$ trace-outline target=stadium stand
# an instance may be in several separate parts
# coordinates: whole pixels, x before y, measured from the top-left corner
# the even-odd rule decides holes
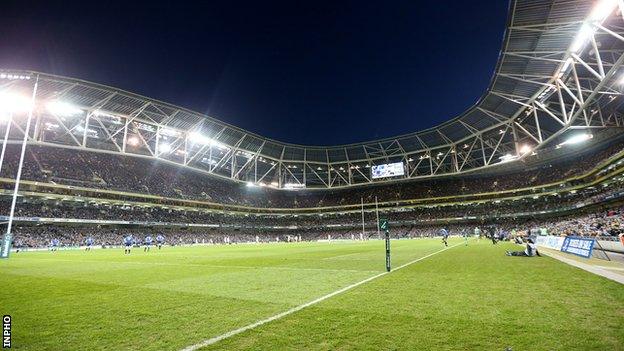
[[[475,226],[495,226],[503,237],[522,235],[532,228],[542,228],[554,235],[615,236],[622,232],[624,181],[620,174],[622,144],[618,142],[580,157],[577,163],[564,162],[544,165],[519,173],[415,181],[377,186],[369,188],[343,189],[332,191],[293,191],[264,188],[249,189],[236,183],[167,164],[146,159],[47,147],[29,147],[23,175],[26,180],[39,182],[27,185],[29,191],[19,198],[15,215],[19,226],[14,229],[16,246],[22,248],[45,247],[52,238],[59,238],[64,246],[78,246],[89,236],[95,237],[97,243],[105,246],[118,245],[125,234],[132,233],[140,240],[149,233],[162,233],[169,238],[169,244],[275,242],[377,238],[376,214],[370,202],[376,195],[383,204],[379,213],[396,224],[392,236],[398,238],[407,238],[435,236],[442,225],[449,225],[454,235],[472,231]],[[219,205],[243,205],[252,206],[237,210],[163,205],[157,198],[140,202],[127,201],[133,194],[152,195],[181,199],[208,200]],[[16,148],[9,147],[2,177],[10,177],[16,165]],[[82,188],[123,191],[119,194],[103,193],[90,199],[74,191]],[[40,184],[68,185],[64,194],[54,194]],[[309,208],[304,212],[271,212],[273,203],[293,210]],[[0,202],[0,212],[8,213],[10,204],[8,196],[3,196]],[[535,185],[529,192],[515,191],[529,184]],[[12,183],[4,179],[2,183],[7,194]],[[554,184],[539,190],[539,185]],[[161,184],[174,184],[170,187],[157,186]],[[412,203],[399,203],[406,200],[416,201]],[[342,207],[347,201],[352,207]]]
[[[260,207],[303,208],[327,206],[358,205],[362,198],[365,203],[372,203],[376,198],[381,202],[388,202],[457,195],[467,195],[534,187],[557,182],[585,174],[601,161],[609,158],[622,150],[622,143],[617,143],[595,153],[591,153],[575,159],[574,163],[562,162],[543,164],[521,172],[486,176],[471,176],[402,182],[364,187],[337,189],[330,191],[286,191],[261,187],[250,188],[242,184],[220,179],[203,173],[144,158],[59,148],[33,146],[28,149],[22,177],[26,180],[81,187],[123,191],[162,196],[172,198],[202,200],[220,204]],[[15,173],[19,154],[16,147],[9,147],[1,176],[10,179]],[[10,183],[3,182],[4,188],[10,188]]]

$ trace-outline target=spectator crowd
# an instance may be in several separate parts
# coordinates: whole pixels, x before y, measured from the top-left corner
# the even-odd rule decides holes
[[[251,188],[190,169],[150,159],[42,146],[29,146],[23,170],[23,179],[41,182],[132,192],[182,199],[205,200],[221,204],[254,206],[259,208],[278,207],[286,209],[359,204],[362,200],[369,204],[377,198],[382,202],[501,191],[547,184],[586,174],[599,162],[621,151],[623,145],[616,143],[594,154],[578,157],[576,161],[542,165],[522,171],[492,175],[479,175],[407,181],[344,189],[287,191],[267,188]],[[64,200],[52,199],[45,196],[21,196],[16,208],[17,226],[14,231],[16,244],[23,247],[45,247],[54,237],[67,246],[78,246],[91,236],[102,246],[118,245],[125,234],[132,233],[140,240],[148,234],[164,234],[170,244],[206,244],[252,242],[284,242],[306,240],[366,239],[377,236],[377,213],[368,207],[360,212],[356,207],[345,210],[330,209],[309,211],[305,213],[248,213],[192,207],[168,206],[156,203],[113,204],[100,201],[85,201],[78,196]],[[541,196],[526,194],[520,197],[504,199],[495,196],[488,199],[451,202],[422,203],[409,206],[390,205],[380,208],[380,214],[394,223],[392,235],[397,238],[409,238],[435,236],[443,225],[456,234],[471,232],[475,225],[493,227],[503,236],[520,235],[536,228],[557,235],[607,236],[620,234],[623,216],[620,197],[624,194],[624,179],[615,177],[607,184]],[[0,177],[12,178],[17,164],[17,147],[9,146]],[[8,197],[0,198],[0,214],[8,215],[10,203]],[[3,181],[5,189],[13,185]],[[598,171],[596,177],[605,174]]]
[[[271,230],[254,228],[188,228],[154,227],[88,226],[82,225],[20,225],[14,228],[14,246],[21,248],[38,248],[47,247],[53,239],[59,239],[61,246],[83,246],[87,237],[93,237],[97,246],[120,246],[124,236],[132,233],[138,246],[147,235],[154,237],[158,234],[164,235],[168,245],[219,244],[296,242],[301,241],[366,240],[378,238],[377,228],[367,226],[363,232],[361,227],[351,226],[336,228],[312,228]],[[624,206],[597,211],[593,211],[582,215],[576,214],[553,218],[530,219],[508,218],[487,222],[470,222],[450,224],[425,224],[399,225],[391,229],[391,236],[395,239],[408,239],[440,236],[440,228],[447,227],[451,235],[473,235],[476,227],[480,228],[481,232],[487,235],[494,232],[502,239],[510,239],[517,236],[526,236],[536,233],[546,233],[559,236],[589,236],[593,237],[616,236],[624,232]]]

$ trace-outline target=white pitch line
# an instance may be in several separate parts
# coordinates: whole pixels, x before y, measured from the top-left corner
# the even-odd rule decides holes
[[[456,244],[437,251],[427,255],[406,263],[395,268],[390,272],[383,272],[353,284],[345,287],[313,300],[280,313],[245,326],[225,333],[184,348],[180,351],[195,351],[199,349],[216,343],[220,341],[241,333],[255,328],[270,322],[277,320],[323,301],[337,295],[347,291],[385,275],[396,271],[454,247],[465,244],[462,242]]]

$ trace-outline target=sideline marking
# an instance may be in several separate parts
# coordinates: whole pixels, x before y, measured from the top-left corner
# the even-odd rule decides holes
[[[185,347],[180,351],[195,351],[203,347],[208,346],[241,333],[255,328],[262,325],[284,317],[299,311],[305,308],[316,304],[337,295],[347,291],[385,275],[389,274],[439,253],[460,245],[464,245],[464,242],[458,243],[406,263],[395,268],[390,272],[383,272],[360,281],[303,304],[267,318],[260,320],[248,325],[205,340],[199,343]]]

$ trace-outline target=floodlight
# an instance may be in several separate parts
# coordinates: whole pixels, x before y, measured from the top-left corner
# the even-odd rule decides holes
[[[508,153],[498,158],[502,161],[500,162],[508,162],[513,160],[517,158],[517,156]]]
[[[584,23],[581,27],[579,32],[575,38],[570,49],[570,51],[574,53],[578,53],[589,39],[593,35],[595,30],[588,23]]]
[[[26,112],[30,110],[33,106],[32,100],[28,97],[16,94],[4,93],[0,93],[0,113],[8,114],[13,113]]]
[[[614,10],[617,6],[617,0],[600,0],[597,4],[587,19],[587,22],[582,25],[569,50],[574,53],[578,53],[595,32],[595,27],[589,23],[602,23]]]
[[[59,129],[59,124],[49,122],[45,122],[44,125],[46,130],[50,131]]]
[[[570,137],[566,140],[557,146],[577,144],[584,142],[594,137],[593,136],[592,134],[585,133],[581,133],[583,134],[577,134]]]
[[[162,143],[164,144],[159,144],[158,151],[160,153],[167,153],[171,151],[171,146],[168,144]]]
[[[188,138],[191,142],[203,144],[209,144],[211,139],[207,137],[204,136],[198,132],[191,132],[190,134],[189,132]]]
[[[121,118],[120,117],[104,111],[97,109],[99,110],[94,110],[91,114],[99,118],[104,118],[108,119],[111,122],[115,124],[122,124]]]
[[[161,135],[166,136],[177,137],[182,133],[178,131],[173,129],[167,128],[161,128],[159,132]]]
[[[133,136],[127,139],[127,143],[132,146],[137,146],[139,143],[139,139],[137,137]]]
[[[530,152],[532,151],[532,147],[531,146],[527,144],[523,144],[520,148],[519,151],[521,154],[525,154]]]
[[[23,80],[25,79],[28,80],[32,78],[30,76],[20,75],[7,74],[5,73],[0,73],[0,79],[9,79],[14,80],[16,79]]]
[[[603,22],[614,10],[617,6],[618,0],[600,0],[596,5],[588,17],[588,21],[595,22]]]
[[[97,109],[99,110],[94,110],[92,113],[92,115],[99,117],[106,117],[110,118],[115,117],[117,117],[113,115],[104,111]]]
[[[49,112],[55,115],[69,117],[81,114],[84,111],[73,105],[66,102],[60,101],[49,101],[46,106]]]
[[[247,182],[246,185],[248,187],[255,187],[256,185],[252,182]]]
[[[285,183],[283,188],[290,189],[305,188],[305,186],[304,184],[296,183]]]
[[[228,146],[220,142],[209,137],[205,136],[198,132],[192,132],[188,134],[188,140],[194,143],[207,145],[214,146],[221,149],[226,149],[229,147]]]

